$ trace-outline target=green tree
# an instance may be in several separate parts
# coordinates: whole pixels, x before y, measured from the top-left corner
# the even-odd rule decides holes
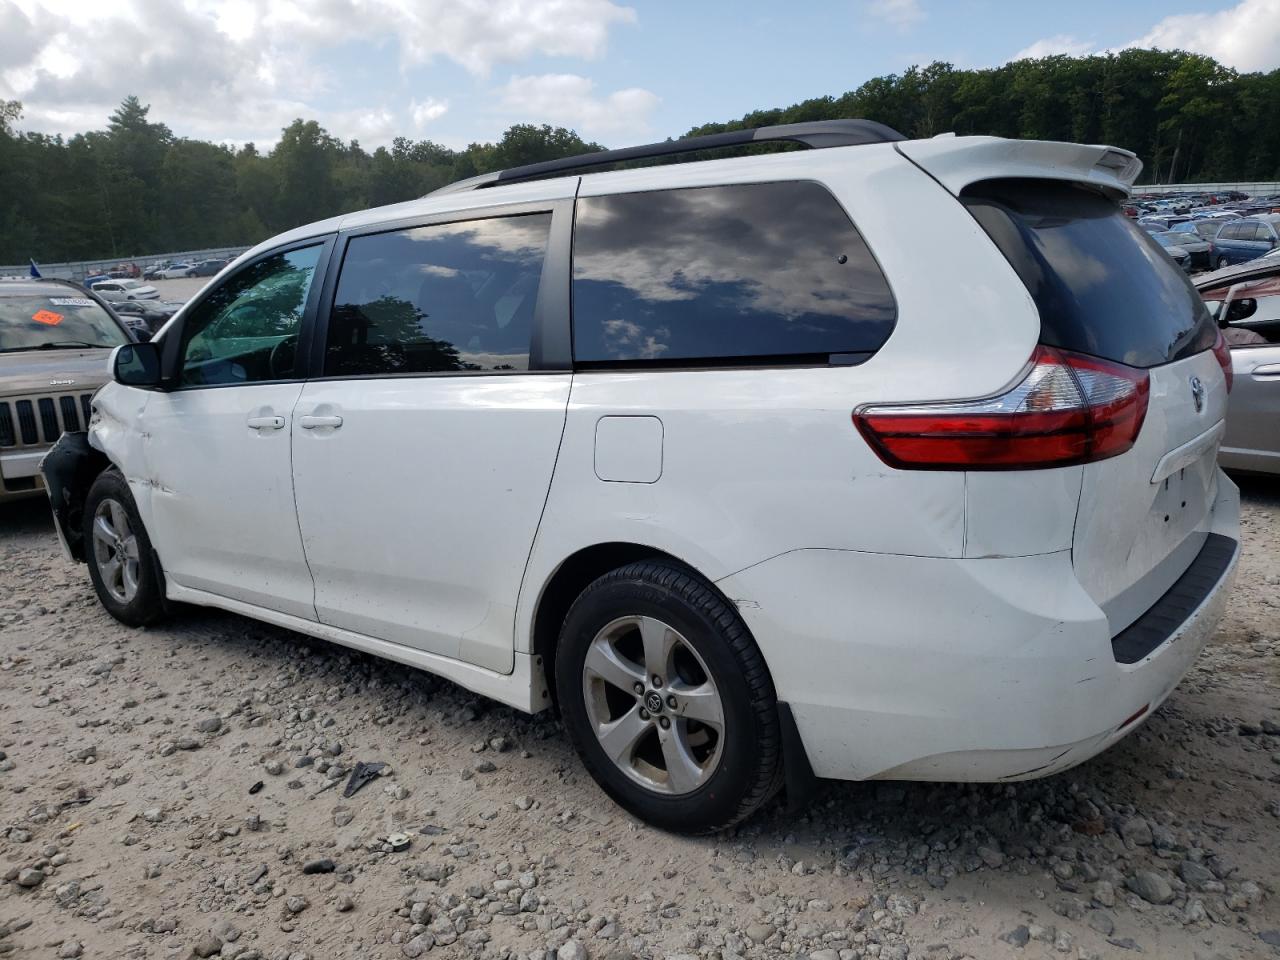
[[[286,228],[359,208],[408,200],[478,173],[598,150],[569,128],[515,124],[497,140],[455,151],[429,141],[400,138],[371,152],[354,140],[343,144],[313,120],[297,119],[282,131],[279,143],[266,154],[251,144],[235,149],[176,136],[136,96],[130,96],[108,117],[104,128],[65,138],[21,131],[22,104],[0,100],[0,263],[131,256],[212,245],[253,243]],[[688,135],[835,118],[864,117],[884,122],[910,136],[926,137],[948,132],[1114,144],[1132,150],[1145,162],[1144,181],[1280,180],[1280,72],[1237,73],[1204,56],[1178,51],[1132,49],[1087,57],[1054,56],[969,71],[938,61],[868,80],[845,92],[752,111],[741,117],[698,125]],[[751,154],[795,147],[768,143],[741,148]],[[666,164],[724,154],[703,152],[658,160]]]

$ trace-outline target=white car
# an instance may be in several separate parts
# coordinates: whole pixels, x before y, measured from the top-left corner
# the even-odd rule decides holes
[[[112,302],[156,299],[160,296],[158,290],[153,286],[134,279],[114,279],[93,283],[91,289],[105,300]]]
[[[911,141],[868,121],[832,121],[726,134],[573,158],[482,176],[421,199],[296,228],[247,252],[148,342],[120,348],[88,433],[69,435],[43,465],[68,554],[85,561],[103,606],[125,624],[151,623],[178,601],[222,608],[421,668],[528,712],[556,707],[589,772],[627,810],[666,829],[718,830],[752,813],[784,785],[800,793],[813,778],[1001,781],[1047,776],[1084,761],[1132,731],[1167,697],[1215,630],[1238,558],[1238,490],[1215,466],[1228,394],[1219,332],[1184,275],[1119,209],[1141,164],[1118,148],[952,136]],[[769,140],[796,140],[818,149],[589,174],[598,163]]]
[[[152,272],[157,279],[171,279],[184,278],[188,276],[195,265],[193,263],[181,262],[170,264]]]

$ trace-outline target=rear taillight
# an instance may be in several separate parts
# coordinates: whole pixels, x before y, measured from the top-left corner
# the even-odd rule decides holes
[[[1124,365],[1041,345],[1031,357],[1028,372],[1016,386],[999,396],[985,400],[901,405],[868,405],[855,410],[853,420],[859,431],[886,464],[903,469],[956,470],[995,470],[1045,468],[1096,461],[1121,454],[1133,446],[1147,411],[1149,384],[1147,372]]]
[[[1221,330],[1219,330],[1212,349],[1215,357],[1222,368],[1225,378],[1227,391],[1230,392],[1233,386],[1233,374],[1231,356],[1228,344]]]

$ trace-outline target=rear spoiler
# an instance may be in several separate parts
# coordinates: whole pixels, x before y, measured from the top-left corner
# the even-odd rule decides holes
[[[956,196],[969,184],[982,180],[1006,178],[1037,178],[1074,181],[1099,186],[1117,199],[1128,196],[1142,167],[1141,161],[1130,151],[1103,145],[1085,145],[1061,142],[1007,139],[994,137],[945,134],[931,139],[903,141],[895,144],[897,150]]]

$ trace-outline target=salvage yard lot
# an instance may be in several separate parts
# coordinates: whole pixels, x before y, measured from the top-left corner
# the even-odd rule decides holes
[[[1280,957],[1280,576],[1280,484],[1255,480],[1244,484],[1244,557],[1227,615],[1209,649],[1164,707],[1136,734],[1085,766],[1045,781],[1009,785],[829,784],[802,813],[775,805],[730,834],[698,841],[664,835],[627,817],[587,777],[553,718],[522,716],[426,675],[229,614],[191,609],[157,629],[131,630],[108,618],[93,594],[85,568],[62,560],[43,501],[0,509],[0,952],[25,956],[286,958],[505,957],[777,957],[1100,957]],[[391,768],[347,800],[340,794],[357,761],[385,761]],[[408,833],[409,849],[393,853],[383,839]]]

